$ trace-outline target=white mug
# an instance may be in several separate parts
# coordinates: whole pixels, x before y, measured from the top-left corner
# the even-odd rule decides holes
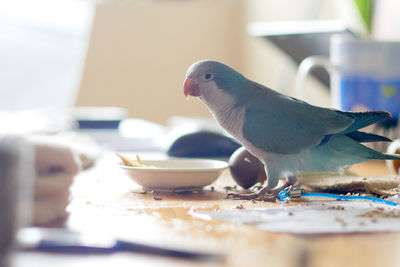
[[[385,110],[391,112],[393,117],[397,120],[400,113],[400,42],[366,41],[348,37],[338,36],[332,36],[330,43],[330,57],[318,56],[312,56],[305,59],[300,63],[297,79],[297,89],[300,98],[307,100],[307,94],[305,84],[306,78],[310,71],[318,66],[326,69],[330,75],[331,98],[332,106],[337,109],[349,111],[372,110]]]

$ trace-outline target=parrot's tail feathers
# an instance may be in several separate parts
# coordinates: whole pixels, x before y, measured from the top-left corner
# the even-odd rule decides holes
[[[392,140],[386,137],[370,133],[367,133],[359,131],[355,131],[353,132],[347,133],[346,135],[352,139],[358,142],[364,143],[365,142],[391,142]]]
[[[385,154],[365,146],[361,144],[353,138],[346,135],[342,135],[338,136],[332,136],[330,141],[318,146],[311,150],[309,155],[304,163],[304,170],[311,171],[333,171],[342,166],[346,166],[371,160],[400,160],[400,155]],[[363,139],[367,137],[363,135]]]
[[[391,114],[389,112],[383,111],[374,111],[360,112],[356,112],[336,111],[353,119],[354,123],[347,129],[346,129],[344,133],[349,133],[373,124],[379,121],[385,120],[386,119],[391,118]]]
[[[380,153],[384,156],[380,159],[387,160],[400,160],[400,155],[394,154],[392,154]]]
[[[335,138],[338,142],[335,148],[338,152],[342,152],[348,155],[351,155],[354,159],[358,158],[363,160],[359,162],[370,160],[400,160],[400,155],[386,154],[375,150],[363,145],[356,141],[352,138],[349,138],[345,136],[338,137],[340,138]]]
[[[335,148],[336,151],[350,155],[355,158],[364,159],[363,161],[372,160],[376,159],[381,160],[400,160],[400,155],[386,154],[375,150],[361,144],[354,140],[354,139],[343,136],[340,137],[335,139],[336,143]],[[353,162],[356,163],[358,162]]]

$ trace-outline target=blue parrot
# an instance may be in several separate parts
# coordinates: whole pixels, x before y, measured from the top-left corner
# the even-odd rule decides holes
[[[298,174],[302,172],[340,172],[344,166],[375,159],[384,160],[396,160],[400,157],[379,152],[364,146],[359,142],[391,141],[388,138],[358,130],[390,117],[390,113],[383,111],[355,112],[349,112],[315,106],[289,96],[280,93],[248,79],[230,67],[220,62],[209,60],[204,60],[195,63],[189,67],[184,84],[184,95],[196,97],[207,106],[215,119],[229,134],[240,142],[244,147],[264,164],[267,177],[266,185],[256,193],[248,195],[249,198],[266,198],[279,192],[283,187],[277,188],[280,177],[286,177],[285,186],[296,182]]]

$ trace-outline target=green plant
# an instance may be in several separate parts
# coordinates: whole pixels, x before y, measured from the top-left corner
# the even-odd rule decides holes
[[[373,10],[374,4],[374,0],[354,0],[355,3],[362,19],[365,24],[366,28],[369,33],[371,33],[372,29]]]

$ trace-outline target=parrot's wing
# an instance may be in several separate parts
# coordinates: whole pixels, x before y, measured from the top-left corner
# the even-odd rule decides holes
[[[366,112],[358,113],[346,112],[309,105],[308,103],[284,95],[278,94],[273,96],[269,95],[264,97],[259,97],[254,101],[247,104],[242,132],[244,137],[255,146],[266,151],[282,154],[292,154],[313,146],[328,142],[332,136],[342,135],[356,131],[361,128],[374,123],[391,115],[385,112]]]

